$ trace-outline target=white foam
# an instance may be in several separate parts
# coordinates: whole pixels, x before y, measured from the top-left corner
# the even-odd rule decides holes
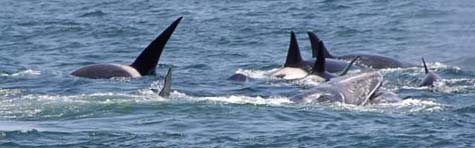
[[[433,63],[426,63],[429,65],[426,65],[430,68],[441,69],[453,69],[458,71],[462,69],[461,68],[457,66],[452,66],[437,62]]]
[[[348,110],[362,112],[371,112],[394,113],[398,113],[396,114],[402,113],[406,113],[429,112],[436,112],[443,111],[444,109],[447,105],[440,104],[432,101],[415,99],[406,99],[399,102],[391,103],[386,103],[374,104],[363,106],[354,105],[350,104],[338,103],[333,103],[329,106],[338,110]]]
[[[190,101],[204,101],[215,104],[243,104],[262,105],[279,106],[286,105],[292,103],[288,98],[284,97],[276,97],[264,98],[259,96],[255,97],[246,96],[238,95],[223,96],[209,97],[195,97],[189,96],[183,93],[175,92],[171,95],[171,96],[176,99],[182,99]]]
[[[0,76],[9,77],[15,77],[28,76],[32,76],[39,75],[42,73],[39,71],[29,69],[27,70],[19,71],[19,72],[11,74],[6,74],[4,73],[0,74]]]
[[[273,73],[271,72],[275,71],[279,69],[273,69],[268,71],[258,70],[252,70],[238,69],[236,72],[236,74],[242,74],[255,79],[268,79],[269,77],[269,73]]]
[[[427,100],[423,100],[410,98],[394,103],[385,103],[374,105],[373,106],[373,107],[378,108],[388,108],[395,109],[399,111],[404,111],[409,113],[420,112],[433,112],[442,111],[443,109],[446,105]]]
[[[473,90],[475,89],[475,80],[469,79],[441,79],[443,80],[434,82],[433,86],[424,86],[420,87],[416,86],[402,86],[401,88],[405,89],[420,90],[426,90],[450,94],[451,93],[464,93],[468,91]],[[466,84],[458,84],[456,83],[468,83]]]

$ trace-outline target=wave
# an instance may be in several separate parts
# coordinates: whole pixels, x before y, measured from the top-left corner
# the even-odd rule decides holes
[[[91,94],[84,94],[64,96],[60,95],[25,94],[19,94],[9,97],[5,97],[0,100],[0,118],[6,119],[27,120],[35,120],[54,119],[63,118],[67,119],[72,118],[79,118],[99,116],[109,113],[120,112],[127,106],[139,104],[151,104],[158,102],[162,102],[168,100],[156,95],[141,95],[117,93],[95,93]],[[11,92],[5,91],[7,94]]]
[[[255,97],[238,95],[223,96],[209,97],[197,97],[189,96],[183,93],[175,92],[174,92],[172,96],[177,99],[200,102],[204,101],[209,103],[216,104],[242,104],[261,105],[278,106],[287,105],[293,103],[286,97],[276,97],[264,98],[259,96]]]
[[[6,73],[0,73],[0,76],[5,77],[20,77],[33,76],[40,75],[41,73],[41,71],[34,70],[30,69],[26,70],[25,70],[10,74]]]
[[[251,78],[258,79],[268,79],[272,78],[270,76],[271,73],[276,71],[277,70],[279,69],[277,68],[269,70],[268,71],[260,70],[251,70],[243,69],[239,69],[234,73],[238,74],[242,74]]]
[[[350,105],[352,104],[336,103],[332,104],[331,106],[339,110],[346,110],[362,112],[373,112],[390,113],[403,114],[407,113],[430,112],[439,112],[444,110],[444,109],[447,105],[442,104],[431,101],[426,100],[414,99],[406,99],[399,102],[391,103],[387,103],[375,104],[364,106]]]
[[[279,96],[264,97],[258,96],[233,95],[223,96],[215,96],[207,97],[191,96],[178,91],[173,91],[169,98],[163,98],[150,89],[142,89],[132,94],[107,92],[105,93],[99,93],[72,95],[64,95],[22,94],[23,92],[16,90],[0,90],[0,93],[4,96],[0,101],[0,118],[4,119],[25,120],[55,120],[59,119],[64,120],[118,115],[130,112],[130,108],[139,109],[154,109],[164,103],[181,104],[197,103],[216,104],[236,104],[243,105],[274,106],[288,108],[299,108],[303,107],[314,108],[322,108],[363,112],[378,112],[401,113],[428,112],[436,112],[444,110],[445,105],[431,101],[416,99],[406,99],[400,102],[394,103],[380,104],[361,106],[339,103],[305,105],[292,103],[289,97]]]

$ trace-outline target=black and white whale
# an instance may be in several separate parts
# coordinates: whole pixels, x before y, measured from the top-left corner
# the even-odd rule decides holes
[[[290,42],[286,59],[285,63],[282,68],[270,74],[271,76],[286,79],[297,79],[306,77],[314,68],[316,62],[312,60],[313,61],[304,61],[301,55],[297,40],[294,32],[292,30],[290,38]],[[325,68],[327,72],[334,73],[344,71],[348,64],[346,61],[338,60],[326,60],[326,62],[323,62]]]
[[[401,101],[401,99],[395,94],[391,92],[387,92],[381,89],[380,89],[383,83],[383,78],[382,74],[376,71],[371,72],[365,72],[357,73],[335,78],[327,82],[321,84],[310,90],[298,95],[292,97],[290,100],[296,103],[303,104],[313,104],[323,102],[330,103],[335,102],[339,102],[347,104],[359,105],[363,105],[379,103],[388,103]]]
[[[314,41],[319,38],[312,33],[312,32],[308,32],[309,39],[311,44],[312,51],[316,51],[316,58],[315,63],[312,69],[312,75],[316,75],[320,77],[325,79],[325,81],[327,81],[334,77],[341,76],[345,75],[348,72],[355,61],[361,57],[357,56],[354,58],[348,63],[346,65],[339,75],[337,75],[333,73],[328,72],[326,63],[327,59],[325,56],[324,46],[321,46],[321,44],[317,44],[319,43]]]
[[[424,58],[422,58],[422,62],[424,67],[425,73],[425,75],[423,79],[419,85],[420,86],[433,86],[435,82],[440,81],[441,77],[435,73],[428,70],[427,66],[425,62]]]
[[[331,54],[325,46],[322,40],[321,40],[317,37],[314,41],[314,42],[318,42],[323,48],[325,52],[325,57],[329,58],[347,60],[351,60],[358,56],[360,56],[359,60],[356,63],[360,65],[376,69],[395,68],[399,68],[414,67],[414,65],[407,63],[402,62],[394,58],[388,57],[383,55],[375,54],[351,54],[340,56],[335,56]],[[317,51],[313,51],[313,55],[315,55]],[[313,32],[312,34],[316,36]]]
[[[289,79],[295,79],[302,78],[308,75],[308,71],[312,68],[308,64],[304,63],[304,60],[302,58],[297,40],[294,32],[292,31],[291,30],[290,42],[286,59],[285,63],[282,68],[272,73],[271,72],[271,76],[280,78]]]
[[[310,39],[311,47],[313,51],[317,51],[317,54],[316,59],[311,72],[305,79],[311,78],[312,79],[319,82],[328,81],[331,79],[336,77],[345,75],[350,69],[354,62],[359,58],[358,56],[353,59],[350,61],[339,75],[337,75],[333,73],[328,72],[326,68],[326,60],[322,46],[317,42],[313,42],[316,38],[316,37],[313,33],[309,32],[308,34]]]
[[[78,69],[71,73],[71,75],[87,78],[98,79],[105,79],[115,77],[130,77],[135,78],[140,77],[146,75],[154,75],[156,67],[160,58],[160,56],[167,42],[172,35],[175,29],[183,17],[179,17],[154,40],[147,46],[131,65],[111,64],[94,64],[85,66]]]

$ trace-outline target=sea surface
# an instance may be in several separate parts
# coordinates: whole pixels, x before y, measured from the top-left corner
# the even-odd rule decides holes
[[[475,147],[475,3],[471,0],[280,0],[273,1],[257,0],[84,0],[0,0],[0,147],[54,148],[73,147],[318,147]],[[381,54],[421,66],[420,58],[424,57],[432,70],[444,79],[433,87],[417,87],[424,74],[422,67],[381,70],[386,81],[383,87],[398,94],[404,101],[398,103],[358,106],[335,103],[327,104],[300,105],[290,102],[289,98],[311,88],[313,84],[301,81],[289,81],[268,77],[269,73],[278,68],[284,63],[289,41],[289,31],[296,31],[304,59],[311,59],[310,45],[306,32],[315,31],[333,54],[338,55],[353,53],[372,53]],[[69,74],[81,66],[97,63],[109,63],[130,64],[141,51],[174,20],[180,16],[184,18],[168,43],[160,61],[156,76],[148,76],[136,79],[120,78],[96,80],[74,77]],[[167,68],[173,68],[173,92],[169,98],[161,98],[150,89],[160,89]],[[234,82],[226,79],[236,73],[246,74],[256,80],[247,82]]]

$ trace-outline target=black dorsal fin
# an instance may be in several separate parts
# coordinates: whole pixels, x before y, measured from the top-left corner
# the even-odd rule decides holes
[[[329,58],[334,58],[334,56],[330,54],[323,41],[320,39],[318,37],[315,33],[311,32],[309,32],[309,37],[311,33],[313,37],[314,38],[310,38],[310,42],[311,40],[312,44],[314,44],[319,46],[319,48],[321,48],[324,53],[324,57]],[[312,49],[312,57],[317,57],[317,49],[316,51],[313,47]]]
[[[324,44],[323,41],[320,40],[320,45],[322,49],[323,53],[324,51],[324,56],[327,58],[336,58],[331,54],[330,54],[328,50]]]
[[[291,35],[289,47],[287,57],[286,56],[286,61],[284,65],[284,67],[302,67],[303,65],[303,61],[301,56],[300,51],[296,37],[294,32],[292,31],[291,30]]]
[[[163,87],[159,94],[159,96],[164,97],[168,97],[170,95],[172,78],[172,68],[169,68],[165,78],[164,81]]]
[[[347,73],[351,68],[355,61],[361,57],[359,56],[356,57],[348,63],[344,69],[340,74],[340,76],[344,76],[343,75],[347,74]]]
[[[310,39],[312,50],[316,52],[316,58],[315,62],[313,66],[312,73],[321,73],[325,72],[325,58],[324,53],[320,47],[321,47],[317,41],[318,41],[318,37],[313,33],[312,32],[308,32],[309,37]]]
[[[134,68],[142,75],[154,75],[156,67],[160,58],[160,56],[167,42],[172,35],[175,29],[183,17],[179,17],[153,41],[148,45],[136,59],[130,66]]]
[[[425,61],[424,58],[421,58],[422,60],[425,71],[425,74],[429,73],[429,70],[428,69]]]

